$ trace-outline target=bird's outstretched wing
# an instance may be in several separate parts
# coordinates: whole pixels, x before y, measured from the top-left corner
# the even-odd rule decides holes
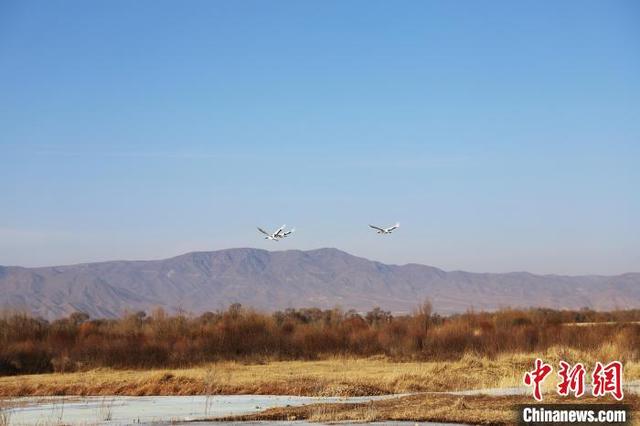
[[[292,230],[287,231],[282,234],[283,237],[287,237],[294,232],[295,232],[295,228],[290,229]]]
[[[256,228],[262,233],[268,236],[270,236],[270,234],[264,230],[259,227]]]
[[[392,231],[398,228],[399,228],[400,224],[398,223],[395,224],[395,225],[385,230],[388,232]]]
[[[384,232],[384,229],[381,228],[373,225],[369,225],[371,228]]]

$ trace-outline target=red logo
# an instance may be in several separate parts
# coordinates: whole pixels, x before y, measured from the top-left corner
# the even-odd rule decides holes
[[[553,369],[551,365],[544,363],[541,359],[536,359],[535,363],[535,367],[533,371],[525,373],[524,380],[525,385],[534,387],[533,395],[536,400],[541,401],[542,397],[540,387],[541,384],[547,376],[551,373]]]
[[[575,397],[579,397],[583,395],[585,391],[585,378],[586,370],[583,364],[579,363],[572,367],[567,363],[561,360],[560,365],[560,369],[558,373],[561,379],[561,383],[558,384],[557,389],[557,393],[562,396],[568,396],[570,392],[574,392]]]
[[[610,394],[617,400],[623,400],[622,379],[622,373],[623,367],[621,362],[614,361],[604,365],[600,362],[596,362],[595,367],[591,375],[592,394],[595,398]],[[572,366],[568,363],[564,361],[560,361],[560,367],[558,374],[560,380],[556,389],[559,396],[569,396],[572,392],[577,399],[584,395],[586,387],[585,381],[586,377],[586,368],[582,363],[578,363]],[[534,370],[526,372],[523,378],[524,384],[533,388],[533,396],[538,401],[542,401],[541,385],[548,375],[553,371],[553,367],[539,359],[535,359]]]
[[[598,361],[592,374],[592,386],[593,384],[592,394],[596,397],[603,396],[609,393],[617,400],[623,399],[622,382],[622,364],[618,361],[614,361],[604,365]]]

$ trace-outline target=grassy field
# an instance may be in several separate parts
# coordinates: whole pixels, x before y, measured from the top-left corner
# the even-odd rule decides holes
[[[490,361],[468,356],[458,362],[394,362],[381,358],[353,359],[340,358],[317,361],[287,361],[262,364],[243,364],[235,362],[220,362],[189,369],[133,370],[100,369],[83,372],[61,374],[57,373],[0,378],[0,396],[55,395],[174,395],[217,394],[274,394],[320,396],[344,396],[367,395],[491,387],[514,384],[518,379],[516,373],[520,367],[524,368],[525,361],[520,359]]]
[[[128,395],[132,396],[153,395],[244,394],[268,394],[322,396],[349,396],[475,389],[516,386],[520,385],[524,372],[532,368],[534,356],[525,354],[502,355],[492,359],[466,354],[460,361],[414,362],[395,362],[384,357],[376,357],[360,359],[336,358],[317,361],[287,361],[247,364],[236,362],[220,362],[187,369],[131,370],[98,369],[81,372],[0,377],[0,396],[101,395]],[[595,356],[575,351],[552,349],[542,355],[547,362],[556,362],[560,360],[590,362]],[[626,381],[640,379],[640,362],[626,362],[624,376]],[[548,380],[550,386],[556,378]]]

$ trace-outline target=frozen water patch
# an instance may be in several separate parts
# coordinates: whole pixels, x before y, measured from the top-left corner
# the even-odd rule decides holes
[[[311,397],[268,395],[216,395],[214,396],[159,396],[137,397],[120,396],[104,397],[37,397],[15,398],[8,400],[12,408],[8,410],[12,425],[32,425],[53,424],[82,425],[93,424],[112,425],[153,423],[157,424],[178,423],[210,418],[249,414],[276,407],[297,406],[316,403],[358,403],[398,397],[404,395],[394,395],[351,397]],[[445,394],[465,396],[480,395],[498,396],[531,395],[531,388],[523,387],[493,388],[447,392],[432,392],[436,394]],[[309,425],[305,422],[284,422],[245,422],[246,425],[288,425]],[[640,393],[640,381],[625,383],[624,388],[625,393]],[[378,422],[373,424],[384,425],[397,424],[414,425],[416,422]],[[224,425],[237,424],[224,422],[208,422],[204,424]],[[435,423],[417,423],[421,425],[438,425]],[[590,385],[586,391],[590,393]]]
[[[66,424],[79,425],[94,424],[115,425],[141,423],[181,422],[201,419],[254,413],[268,408],[305,405],[315,403],[356,403],[395,397],[399,395],[355,397],[313,397],[262,395],[217,395],[215,396],[160,396],[138,397],[119,396],[105,397],[83,397],[15,398],[8,401],[14,407],[9,410],[12,425],[54,424]]]

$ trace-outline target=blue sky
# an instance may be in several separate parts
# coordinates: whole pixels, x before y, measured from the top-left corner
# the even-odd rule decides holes
[[[640,5],[635,1],[414,2],[332,1],[313,2],[13,1],[0,1],[0,264],[43,265],[114,259],[155,259],[191,251],[247,246],[275,249],[335,247],[373,259],[395,263],[419,262],[449,269],[576,274],[640,271]],[[276,244],[261,240],[254,226],[274,228],[284,223],[298,228],[296,237]],[[402,228],[390,238],[381,238],[368,230],[367,223],[387,225],[400,220]]]

